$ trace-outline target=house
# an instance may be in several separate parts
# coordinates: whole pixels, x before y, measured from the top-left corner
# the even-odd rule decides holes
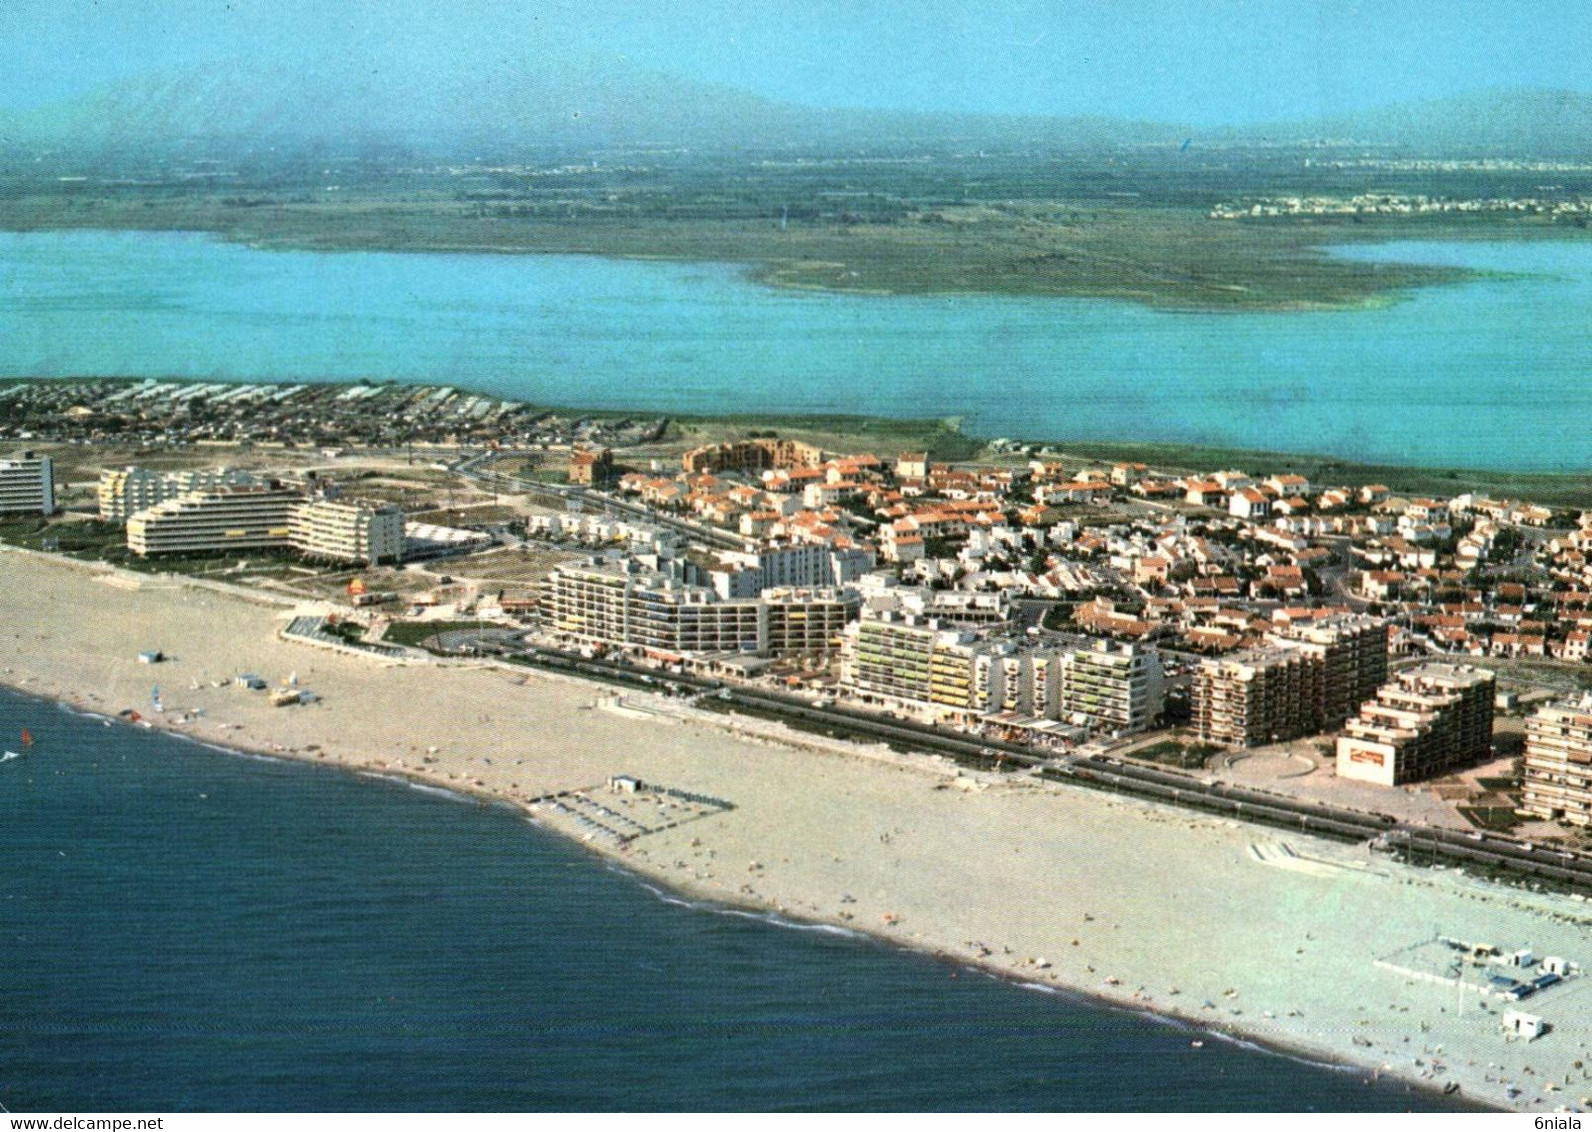
[[[1370,570],[1362,573],[1360,577],[1359,592],[1365,598],[1377,601],[1384,601],[1398,598],[1406,576],[1401,571],[1377,570]]]
[[[1229,513],[1240,518],[1259,520],[1270,517],[1271,501],[1265,494],[1252,487],[1243,487],[1234,491],[1229,500],[1228,509]]]
[[[1307,478],[1301,475],[1289,473],[1271,476],[1264,481],[1264,485],[1270,487],[1281,497],[1309,496],[1312,490],[1311,484]]]
[[[898,479],[923,479],[927,477],[929,468],[927,452],[902,452],[897,458],[895,465],[895,474]]]

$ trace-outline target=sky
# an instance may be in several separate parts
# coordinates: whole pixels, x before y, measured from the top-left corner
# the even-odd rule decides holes
[[[1212,125],[1284,121],[1491,87],[1592,88],[1592,22],[1575,9],[1504,0],[826,0],[115,0],[0,0],[0,106],[16,110],[43,105],[151,70],[267,61],[287,68],[310,67],[327,54],[384,68],[468,71],[486,66],[603,61],[738,87],[771,98],[810,105],[1061,115],[1089,114]]]

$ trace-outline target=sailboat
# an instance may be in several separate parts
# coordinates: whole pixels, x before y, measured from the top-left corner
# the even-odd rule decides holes
[[[33,741],[31,733],[24,727],[21,732],[21,744],[25,752],[32,746]],[[24,756],[17,751],[6,750],[0,756],[0,763],[20,759]]]

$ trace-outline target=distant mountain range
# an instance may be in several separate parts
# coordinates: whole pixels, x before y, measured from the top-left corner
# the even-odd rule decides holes
[[[326,63],[308,71],[225,65],[152,75],[116,84],[86,96],[25,113],[0,110],[0,138],[15,145],[107,152],[240,144],[251,148],[392,147],[426,153],[501,155],[517,147],[661,147],[734,148],[851,146],[1024,147],[1075,149],[1180,143],[1191,136],[1210,143],[1307,143],[1328,138],[1440,154],[1508,154],[1512,156],[1592,155],[1592,96],[1565,91],[1503,90],[1402,104],[1336,118],[1210,131],[1182,125],[1086,116],[1023,116],[813,108],[770,100],[744,91],[635,69],[624,65],[499,67],[466,75],[423,74],[373,70],[351,61]]]

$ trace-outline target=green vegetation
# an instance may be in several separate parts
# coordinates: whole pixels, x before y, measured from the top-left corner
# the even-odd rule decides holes
[[[1479,829],[1502,833],[1509,833],[1522,823],[1522,819],[1517,815],[1512,807],[1494,806],[1468,807],[1462,805],[1458,811],[1471,825]]]
[[[1184,743],[1174,740],[1165,740],[1130,752],[1130,758],[1149,761],[1186,770],[1203,768],[1209,757],[1222,748],[1206,743]]]
[[[1592,483],[1584,474],[1522,473],[1499,471],[1430,468],[1358,463],[1329,456],[1151,442],[1110,442],[1060,441],[1051,445],[1066,455],[1097,462],[1138,461],[1156,468],[1183,471],[1211,471],[1221,468],[1268,473],[1293,472],[1304,475],[1315,485],[1348,486],[1381,483],[1396,493],[1449,497],[1469,491],[1497,498],[1523,499],[1550,507],[1592,507]]]
[[[480,628],[480,621],[395,621],[389,625],[382,639],[383,643],[429,648],[433,646],[435,636],[452,631],[472,631]]]

